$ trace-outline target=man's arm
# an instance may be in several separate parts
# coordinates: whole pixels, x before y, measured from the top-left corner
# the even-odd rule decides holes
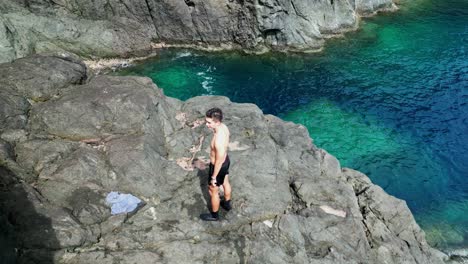
[[[211,181],[213,185],[213,179],[215,183],[216,182],[216,178],[222,166],[223,162],[224,162],[222,158],[224,157],[226,153],[226,149],[224,145],[224,139],[221,135],[215,139],[215,149],[216,149],[215,153],[215,157],[214,170]]]

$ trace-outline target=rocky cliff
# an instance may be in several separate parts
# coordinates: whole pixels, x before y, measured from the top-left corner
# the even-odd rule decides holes
[[[254,52],[261,52],[269,50],[312,51],[321,48],[325,39],[356,28],[360,16],[368,15],[380,10],[392,10],[396,8],[391,0],[203,0],[79,0],[2,0],[0,4],[0,62],[4,62],[35,53],[66,50],[87,58],[118,56],[133,56],[145,54],[156,45],[176,45],[223,49],[243,49]]]
[[[313,145],[305,127],[262,113],[256,105],[234,103],[223,97],[196,97],[184,102],[165,96],[149,78],[136,77],[86,76],[86,66],[72,57],[63,54],[46,57],[37,55],[0,65],[0,212],[2,260],[8,263],[160,263],[443,263],[445,255],[427,246],[423,233],[414,220],[405,202],[389,195],[359,172],[341,167],[337,159]],[[204,112],[210,107],[221,107],[225,112],[225,122],[231,130],[231,143],[229,148],[232,164],[230,172],[233,189],[233,210],[228,213],[221,211],[221,222],[204,222],[199,219],[200,214],[208,211],[207,167],[210,133],[203,124]],[[104,197],[111,191],[130,193],[144,200],[146,204],[133,214],[112,215]]]

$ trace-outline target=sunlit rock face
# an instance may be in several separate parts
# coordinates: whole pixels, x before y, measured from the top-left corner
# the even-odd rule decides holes
[[[0,62],[5,62],[34,53],[53,51],[68,51],[89,58],[117,56],[138,56],[149,52],[153,47],[163,45],[178,45],[212,49],[242,49],[252,52],[264,52],[269,50],[296,51],[315,51],[322,47],[325,39],[356,28],[360,16],[372,14],[377,11],[397,9],[391,0],[321,0],[317,1],[299,0],[288,1],[282,0],[233,0],[198,0],[177,1],[169,0],[121,1],[78,1],[74,0],[52,1],[16,1],[8,0],[0,2]]]

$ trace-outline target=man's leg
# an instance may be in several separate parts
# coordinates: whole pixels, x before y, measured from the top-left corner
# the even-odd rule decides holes
[[[219,210],[220,201],[219,194],[219,187],[217,186],[213,186],[211,183],[209,186],[209,191],[211,199],[211,211],[214,212],[218,212]]]
[[[226,175],[223,185],[224,192],[224,196],[226,201],[231,200],[231,187],[229,181],[229,175]]]
[[[224,193],[224,201],[221,202],[221,207],[226,210],[228,211],[231,210],[231,186],[229,182],[229,175],[226,175],[223,185]]]
[[[201,214],[200,216],[202,220],[209,221],[218,221],[219,219],[219,213],[218,215],[220,201],[218,191],[219,193],[219,187],[217,186],[213,186],[211,183],[209,186],[209,191],[211,203],[211,212],[207,214]]]

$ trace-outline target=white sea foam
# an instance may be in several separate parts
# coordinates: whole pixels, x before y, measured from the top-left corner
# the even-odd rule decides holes
[[[209,72],[210,74],[216,68],[209,66],[205,71],[199,72],[196,74],[202,78],[201,84],[206,93],[202,95],[211,95],[213,94],[213,90],[214,78],[211,76],[209,76]]]
[[[449,251],[450,256],[451,255],[455,255],[463,257],[468,257],[468,249],[463,248],[461,249],[457,249]]]
[[[203,88],[207,91],[209,95],[211,95],[213,91],[212,90],[213,87],[211,85],[212,81],[211,83],[210,80],[205,80],[201,83]]]
[[[447,254],[450,258],[451,259],[455,261],[455,263],[468,263],[468,249],[466,248],[462,248],[460,249],[456,249],[448,251]]]
[[[193,54],[191,52],[187,51],[185,52],[181,52],[177,53],[175,57],[172,59],[174,60],[185,57],[193,56]]]

